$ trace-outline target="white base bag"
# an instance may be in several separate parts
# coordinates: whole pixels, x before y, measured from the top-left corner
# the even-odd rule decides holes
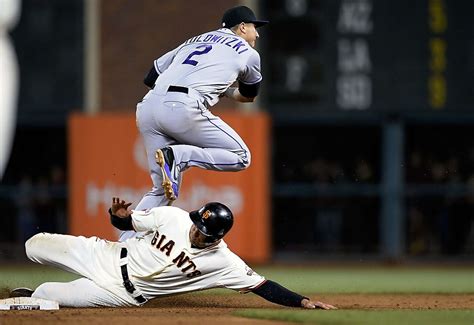
[[[0,310],[58,310],[59,306],[58,302],[54,301],[41,299],[37,298],[27,297],[16,297],[14,298],[0,299]]]

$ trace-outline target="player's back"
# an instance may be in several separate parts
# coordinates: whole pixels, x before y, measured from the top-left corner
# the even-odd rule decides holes
[[[174,50],[155,61],[155,66],[160,74],[156,83],[158,87],[163,86],[174,85],[193,88],[204,96],[207,102],[212,105],[217,101],[217,96],[226,89],[248,69],[249,61],[257,61],[259,66],[260,60],[258,53],[243,39],[228,29],[219,29],[191,38]]]

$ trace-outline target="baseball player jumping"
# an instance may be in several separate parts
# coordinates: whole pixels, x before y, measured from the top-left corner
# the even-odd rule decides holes
[[[144,82],[150,89],[141,102],[137,104],[136,118],[138,128],[142,136],[146,150],[148,163],[153,184],[152,190],[145,195],[135,209],[140,210],[170,204],[178,197],[181,180],[181,173],[190,167],[196,166],[204,169],[220,171],[238,171],[247,168],[251,161],[250,151],[240,136],[225,122],[210,112],[209,108],[217,103],[220,97],[225,96],[240,102],[252,102],[257,95],[262,77],[260,71],[260,57],[254,46],[259,35],[256,28],[265,25],[268,21],[257,20],[252,10],[244,6],[228,9],[222,17],[222,28],[192,37],[173,50],[156,59]],[[132,234],[122,234],[121,240],[128,238]],[[230,86],[237,81],[237,89]]]
[[[113,198],[113,202],[109,211],[112,225],[122,230],[134,230],[143,234],[122,242],[111,242],[95,237],[86,238],[67,235],[40,233],[29,239],[25,245],[28,258],[37,263],[54,266],[83,276],[75,281],[65,283],[51,282],[41,284],[34,291],[26,288],[19,288],[11,291],[11,297],[25,296],[56,301],[62,306],[77,307],[106,307],[141,306],[151,299],[162,296],[220,287],[246,292],[252,292],[271,302],[286,306],[307,308],[336,309],[334,306],[305,297],[291,291],[272,281],[266,279],[252,270],[235,254],[230,250],[222,239],[233,225],[233,214],[225,205],[214,202],[206,204],[198,210],[189,213],[177,207],[167,206],[158,207],[145,211],[128,211],[130,204],[118,198]]]

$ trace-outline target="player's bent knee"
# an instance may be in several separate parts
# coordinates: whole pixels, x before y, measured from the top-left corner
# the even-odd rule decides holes
[[[234,165],[232,171],[236,172],[237,171],[241,171],[246,169],[250,166],[250,162],[245,160],[242,160],[238,165]]]
[[[251,155],[249,150],[248,149],[246,150],[242,150],[242,151],[238,153],[240,162],[238,169],[239,170],[244,170],[248,168],[250,166],[251,162]]]
[[[251,157],[250,152],[247,152],[247,160],[246,158],[243,162],[243,168],[241,169],[246,169],[250,166],[251,162]]]
[[[30,260],[34,261],[37,254],[41,252],[41,249],[38,249],[38,243],[42,241],[42,239],[48,234],[44,233],[39,233],[29,238],[25,243],[25,251],[27,256]]]
[[[250,166],[251,162],[251,155],[249,150],[242,148],[244,149],[236,150],[230,150],[230,151],[238,156],[238,164],[234,165],[230,170],[234,171],[238,171],[247,169]]]
[[[37,242],[37,237],[41,234],[36,234],[28,239],[25,243],[25,248],[26,254],[29,258],[30,253],[34,250],[35,242]]]

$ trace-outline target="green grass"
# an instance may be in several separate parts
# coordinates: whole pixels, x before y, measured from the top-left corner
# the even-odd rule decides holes
[[[255,270],[267,278],[278,282],[296,291],[304,293],[427,293],[474,293],[474,268],[448,268],[444,269],[430,268],[395,268],[383,267],[363,268],[320,268],[256,268]]]
[[[32,265],[12,266],[0,266],[0,289],[10,288],[9,289],[17,287],[26,287],[35,288],[41,283],[50,281],[57,282],[62,282],[71,281],[78,278],[79,276],[64,271],[57,268],[50,267],[31,264]]]
[[[360,325],[401,325],[418,325],[422,324],[437,325],[470,325],[474,324],[474,310],[399,310],[385,311],[376,310],[372,311],[344,310],[327,311],[317,310],[261,310],[253,310],[243,310],[235,312],[235,315],[244,317],[280,321],[303,323],[308,323],[322,325]]]

